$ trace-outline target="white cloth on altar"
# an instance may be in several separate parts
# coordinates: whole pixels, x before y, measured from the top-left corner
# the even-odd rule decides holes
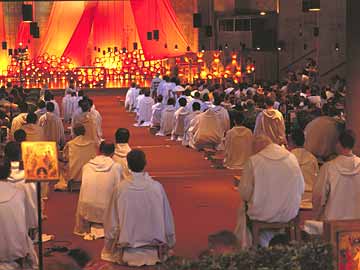
[[[151,124],[152,108],[154,104],[154,100],[151,97],[147,96],[149,97],[144,96],[144,97],[140,99],[138,103],[137,116],[138,119],[137,120],[138,124],[141,124],[143,121],[144,125],[150,126],[149,125]]]
[[[161,114],[160,129],[160,131],[155,135],[162,136],[166,136],[170,135],[173,129],[175,122],[175,107],[172,105],[166,105]]]
[[[28,229],[26,219],[26,212],[25,207],[26,201],[24,191],[20,189],[15,185],[11,183],[3,181],[0,181],[0,253],[0,264],[13,262],[18,259],[27,257],[33,264],[37,265],[37,258],[33,244],[28,234]]]
[[[145,265],[152,265],[159,261],[156,252],[149,253],[145,253],[141,247],[159,242],[166,244],[170,247],[173,247],[175,243],[175,229],[173,217],[169,202],[162,186],[159,182],[155,181],[145,172],[137,173],[133,172],[131,181],[122,181],[114,192],[106,211],[104,223],[105,235],[105,244],[101,256],[103,260],[114,262],[124,262],[129,264],[138,266]],[[122,247],[132,248],[129,253],[125,248],[123,257],[121,257]],[[135,256],[138,250],[144,256]]]
[[[120,182],[122,167],[111,158],[103,155],[99,155],[92,159],[86,164],[84,166],[82,172],[82,182],[79,197],[76,216],[76,223],[74,231],[76,233],[81,233],[90,232],[90,222],[97,223],[103,223],[104,213],[116,185]]]
[[[54,141],[60,144],[64,143],[65,140],[64,129],[62,121],[57,115],[51,112],[48,112],[39,118],[39,125],[44,128],[44,133],[46,140],[50,141]]]

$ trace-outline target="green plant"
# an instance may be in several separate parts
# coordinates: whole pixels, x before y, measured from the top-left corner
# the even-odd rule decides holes
[[[289,245],[277,246],[265,248],[256,248],[240,251],[235,254],[214,256],[210,255],[203,256],[197,260],[188,260],[183,258],[175,257],[170,258],[167,262],[159,266],[159,270],[333,270],[333,261],[331,245],[317,240],[304,243],[293,243]]]

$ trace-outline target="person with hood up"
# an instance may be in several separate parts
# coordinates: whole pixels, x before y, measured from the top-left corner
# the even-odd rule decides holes
[[[124,128],[118,128],[115,134],[115,140],[116,142],[115,147],[115,151],[113,156],[113,160],[121,165],[122,169],[121,179],[123,180],[127,180],[130,178],[131,174],[128,168],[126,157],[127,155],[131,150],[131,149],[128,143],[129,141],[130,133],[128,129]]]
[[[39,124],[44,130],[45,139],[48,141],[55,141],[59,147],[60,146],[64,144],[65,140],[64,129],[62,121],[54,112],[55,107],[53,102],[48,102],[46,105],[47,113],[42,116],[41,116],[39,120]]]
[[[319,173],[319,169],[318,162],[315,156],[308,151],[303,147],[305,139],[304,138],[304,134],[301,129],[297,129],[292,132],[292,141],[297,147],[290,152],[294,154],[298,161],[304,177],[305,184],[305,188],[304,199],[311,199],[313,187],[316,182],[317,182],[317,178]]]
[[[277,222],[285,223],[295,218],[298,214],[305,186],[301,169],[295,156],[284,148],[272,142],[270,138],[260,134],[260,136],[254,137],[253,148],[255,154],[251,156],[245,164],[243,170],[238,188],[242,200],[238,212],[238,218],[235,233],[243,249],[252,246],[252,236],[250,232],[247,228],[248,223],[246,216],[251,220],[266,222],[270,223]],[[276,232],[272,231],[262,231],[259,237],[261,246],[267,246]]]
[[[83,168],[82,173],[82,183],[80,191],[76,214],[76,221],[74,231],[75,234],[81,235],[85,235],[86,233],[90,233],[91,223],[104,224],[104,213],[106,208],[108,207],[109,201],[114,190],[121,180],[121,173],[122,169],[120,164],[116,163],[112,158],[115,148],[114,144],[103,141],[100,146],[100,154],[86,163]]]
[[[84,135],[88,132],[82,124],[78,124],[74,126],[74,133],[76,137],[71,140],[67,142],[63,150],[63,159],[65,163],[63,175],[60,177],[60,181],[55,185],[55,189],[62,190],[66,190],[68,186],[68,181],[74,181],[81,182],[82,178],[82,168],[88,161],[96,156],[97,150],[97,144]]]
[[[171,139],[174,140],[182,141],[184,136],[184,124],[186,116],[190,113],[189,112],[186,108],[186,106],[187,102],[185,98],[180,98],[179,101],[179,105],[180,105],[179,109],[176,110],[175,115],[175,122],[174,127],[171,134]]]
[[[225,137],[225,151],[224,166],[231,169],[242,169],[245,163],[252,154],[252,147],[253,135],[251,130],[243,126],[245,119],[244,114],[240,112],[236,112],[234,119],[235,125],[232,129],[228,131]]]
[[[139,94],[139,90],[140,89],[136,88],[136,83],[133,82],[128,90],[126,94],[125,101],[125,109],[130,112],[134,111],[136,107],[136,100]]]
[[[354,134],[351,130],[345,130],[340,134],[337,145],[337,151],[339,156],[332,160],[326,163],[321,167],[318,180],[314,186],[313,191],[313,212],[317,220],[322,221],[360,219],[360,195],[360,158],[354,154],[352,150],[356,142]],[[322,222],[314,223],[317,233],[322,234]],[[305,222],[305,231],[310,232],[310,227],[308,222]]]
[[[192,104],[192,111],[185,117],[184,124],[184,136],[182,141],[182,145],[187,146],[189,146],[189,138],[190,140],[189,130],[191,121],[198,115],[202,113],[201,110],[201,106],[199,102],[195,102],[193,103]]]
[[[138,103],[137,116],[137,124],[136,122],[135,126],[150,126],[151,122],[152,110],[153,104],[154,106],[154,101],[150,96],[150,92],[149,90],[145,90],[144,93],[144,97],[140,99]]]
[[[254,136],[264,135],[268,137],[275,143],[279,145],[287,145],[287,142],[285,130],[285,124],[284,119],[282,113],[274,108],[274,100],[270,97],[265,97],[265,101],[267,108],[262,111],[262,112],[258,114],[256,121],[254,132]]]
[[[161,116],[163,110],[165,106],[164,106],[162,102],[163,98],[161,95],[158,95],[156,98],[157,103],[152,106],[151,126],[152,127],[154,127],[158,129],[160,128]]]
[[[175,101],[173,98],[169,98],[166,105],[161,114],[160,129],[161,130],[157,133],[155,134],[158,136],[167,136],[171,135],[175,122]]]
[[[20,114],[19,114],[15,117],[12,120],[9,137],[11,141],[14,137],[14,132],[19,129],[21,129],[24,124],[26,123],[26,119],[28,111],[28,107],[27,103],[21,103],[19,106]]]
[[[26,118],[27,123],[24,125],[22,127],[26,134],[26,140],[29,141],[45,141],[45,137],[43,128],[37,124],[37,115],[34,113],[28,113],[27,117]]]
[[[225,108],[221,106],[222,101],[220,97],[216,97],[214,101],[214,107],[208,109],[214,111],[216,115],[221,124],[223,135],[224,136],[227,131],[230,130],[230,118],[229,113]]]

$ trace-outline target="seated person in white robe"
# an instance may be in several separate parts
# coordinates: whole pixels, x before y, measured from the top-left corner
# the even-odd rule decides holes
[[[65,122],[68,123],[70,122],[73,111],[73,100],[72,93],[71,91],[67,91],[65,94],[65,95],[62,100],[62,107],[63,117]]]
[[[158,250],[155,246],[165,246],[172,248],[175,244],[175,230],[172,212],[165,192],[162,186],[159,182],[153,180],[144,170],[146,164],[146,160],[144,152],[140,150],[132,150],[127,156],[128,166],[132,173],[132,177],[131,181],[121,181],[117,188],[112,195],[110,202],[106,211],[104,223],[105,235],[105,245],[102,251],[101,258],[104,260],[119,263],[127,264],[131,266],[154,265],[162,259],[158,255]]]
[[[163,97],[160,95],[156,97],[157,103],[152,106],[151,126],[151,127],[155,127],[159,129],[160,129],[161,115],[164,108],[164,106],[162,103]]]
[[[54,112],[54,105],[51,101],[46,104],[47,113],[40,117],[39,121],[39,125],[43,128],[44,132],[45,139],[48,141],[54,141],[60,146],[64,144],[65,140],[64,129],[62,121]]]
[[[27,117],[26,118],[27,123],[26,124],[22,126],[22,128],[26,133],[26,140],[29,141],[45,141],[45,137],[43,128],[37,124],[37,115],[34,113],[28,113]]]
[[[192,106],[194,102],[198,102],[200,105],[202,109],[200,110],[203,111],[204,105],[200,98],[200,92],[196,91],[193,96],[193,98],[189,99],[187,104],[186,108],[190,113],[192,110]]]
[[[352,131],[346,129],[339,137],[337,147],[339,156],[323,165],[320,169],[319,177],[313,188],[313,212],[317,220],[322,221],[343,220],[360,219],[360,196],[360,158],[354,154],[352,150],[355,144],[355,137]],[[308,222],[305,222],[305,231],[317,234],[322,234],[322,222],[315,226],[315,231],[309,229]]]
[[[189,146],[189,137],[190,139],[189,130],[191,121],[198,115],[201,113],[201,107],[200,103],[196,102],[195,101],[192,105],[192,112],[191,112],[185,117],[184,124],[184,136],[182,141],[182,145],[187,146]]]
[[[63,170],[63,174],[59,182],[55,185],[55,189],[66,190],[68,186],[68,182],[71,181],[81,182],[82,178],[82,168],[88,161],[96,156],[97,150],[98,148],[96,143],[85,136],[86,132],[87,132],[84,126],[80,124],[74,125],[74,134],[76,137],[68,142],[66,144],[63,150],[63,160],[65,164]]]
[[[238,188],[242,201],[238,213],[238,220],[235,232],[242,248],[246,248],[252,245],[251,235],[247,227],[250,223],[247,223],[246,216],[251,220],[273,223],[278,222],[286,223],[295,218],[298,214],[304,190],[304,181],[301,170],[296,157],[284,148],[272,142],[270,138],[263,135],[254,138],[254,142],[253,149],[255,154],[249,158],[244,167]],[[274,232],[266,231],[260,232],[260,245],[267,246],[274,235]]]
[[[71,124],[73,129],[75,125],[80,124],[84,126],[86,130],[85,136],[99,145],[101,140],[98,133],[98,128],[99,130],[98,124],[96,118],[93,113],[90,112],[91,109],[89,101],[87,99],[83,99],[80,103],[81,108],[82,112],[74,117]]]
[[[283,116],[281,112],[273,108],[274,104],[274,99],[266,96],[265,101],[267,108],[257,115],[254,133],[255,136],[262,135],[268,136],[273,142],[282,145],[286,145],[287,141],[285,131],[285,125]]]
[[[129,180],[131,174],[128,168],[127,163],[126,157],[127,155],[131,150],[131,149],[128,143],[129,142],[130,134],[129,130],[125,128],[118,128],[115,134],[115,140],[116,142],[115,147],[115,151],[113,156],[113,160],[121,165],[122,169],[121,178],[123,180]]]
[[[40,100],[37,105],[38,109],[35,111],[35,115],[36,114],[38,119],[40,119],[40,117],[46,113],[46,104],[44,100]]]
[[[133,82],[128,90],[126,94],[125,101],[125,109],[130,112],[135,110],[136,106],[136,99],[139,93],[139,91],[136,87],[136,83]]]
[[[151,122],[152,110],[153,104],[154,106],[154,101],[150,95],[150,91],[148,90],[144,90],[144,97],[140,99],[138,103],[137,118],[137,126],[150,126]]]
[[[37,192],[35,183],[26,183],[24,170],[20,166],[20,160],[21,152],[20,144],[16,142],[10,142],[6,144],[4,151],[6,159],[11,165],[11,173],[7,180],[9,182],[13,184],[18,188],[24,191],[25,197],[25,203],[26,225],[28,230],[34,229],[38,229],[37,210]]]
[[[102,128],[102,117],[99,111],[97,110],[96,109],[94,104],[93,103],[92,99],[88,99],[90,98],[86,99],[88,100],[90,108],[90,113],[94,116],[96,123],[97,133],[97,137],[101,139],[103,135]]]
[[[215,148],[219,146],[222,142],[224,135],[223,123],[218,118],[216,113],[212,110],[208,109],[207,111],[198,115],[191,121],[190,126],[188,130],[189,138],[189,146],[195,149],[200,150],[206,147]]]
[[[225,137],[225,151],[224,166],[231,169],[242,169],[245,163],[248,159],[253,153],[252,147],[253,135],[251,130],[243,126],[245,119],[244,114],[240,112],[237,112],[234,119],[235,125],[232,129],[228,131]]]
[[[58,104],[54,98],[54,96],[48,91],[46,91],[45,94],[45,102],[46,104],[50,102],[52,102],[54,105],[54,112],[60,119],[60,111],[59,106]]]
[[[224,134],[229,130],[230,130],[230,119],[229,112],[223,107],[221,105],[222,99],[217,97],[216,99],[215,97],[214,104],[215,106],[209,109],[214,111],[216,114],[216,115],[220,122],[221,122]]]
[[[161,115],[160,128],[159,132],[155,135],[160,136],[167,136],[171,135],[171,133],[174,127],[175,121],[175,101],[173,98],[169,98],[167,104],[163,110]]]
[[[317,180],[319,172],[319,168],[318,161],[315,156],[308,151],[303,147],[305,139],[303,131],[299,129],[292,131],[292,140],[296,147],[290,152],[294,154],[298,161],[303,174],[304,179],[305,183],[305,191],[303,199],[307,199],[311,200],[313,187]]]
[[[22,128],[22,127],[26,122],[26,118],[28,111],[28,107],[27,103],[21,103],[19,106],[20,114],[19,114],[15,117],[12,120],[9,137],[10,140],[13,139],[14,133],[17,130]]]
[[[0,269],[37,269],[37,256],[32,241],[28,235],[28,231],[26,215],[26,196],[24,191],[8,181],[7,180],[11,172],[10,164],[6,163],[7,164],[0,164],[0,243]],[[24,268],[21,268],[20,263],[22,263]]]
[[[184,136],[185,128],[185,119],[189,112],[186,108],[187,102],[185,98],[180,98],[179,101],[179,109],[176,110],[175,115],[175,122],[174,127],[171,134],[171,139],[174,140],[182,141]]]
[[[145,90],[141,89],[140,88],[139,93],[135,100],[135,106],[136,110],[135,108],[136,114],[139,110],[139,104],[140,100],[144,98],[145,97],[144,92],[144,91]]]
[[[76,234],[82,235],[90,232],[91,223],[103,224],[104,220],[104,213],[109,203],[112,194],[115,188],[121,179],[121,166],[111,158],[114,153],[115,148],[114,144],[102,142],[100,146],[100,155],[97,156],[84,165],[82,172],[82,181],[77,208],[76,217],[76,222],[74,232]]]

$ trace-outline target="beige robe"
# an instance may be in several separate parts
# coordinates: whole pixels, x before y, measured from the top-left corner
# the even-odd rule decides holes
[[[191,121],[188,133],[189,135],[189,146],[195,149],[201,149],[208,146],[211,147],[215,147],[221,144],[222,140],[224,136],[223,123],[220,122],[215,112],[211,110],[207,110],[207,111],[198,115]]]
[[[158,243],[165,244],[172,248],[175,244],[175,230],[173,217],[169,202],[162,185],[158,182],[153,180],[147,173],[142,172],[140,173],[132,173],[131,181],[122,181],[118,186],[112,195],[110,202],[105,213],[104,227],[105,231],[105,244],[101,254],[103,260],[119,263],[126,263],[132,266],[153,265],[159,261],[158,255],[156,249],[145,249],[141,247]]]
[[[127,155],[131,150],[130,146],[126,143],[120,143],[115,145],[115,151],[113,156],[113,160],[121,165],[122,168],[121,179],[125,180],[129,180],[131,175],[131,173],[128,167],[127,160]]]
[[[102,224],[104,221],[104,213],[109,203],[110,198],[116,186],[120,182],[121,172],[121,166],[115,162],[109,157],[102,155],[100,155],[90,160],[87,164],[84,165],[82,172],[82,181],[76,215],[76,223],[74,233],[78,234],[89,233],[90,231],[91,223],[97,223]]]
[[[360,219],[360,168],[360,158],[354,155],[352,156],[346,156],[340,155],[335,159],[324,164],[321,168],[318,180],[314,186],[313,193],[313,210],[317,218],[324,220],[335,220]]]
[[[72,120],[72,131],[77,124],[82,124],[85,128],[85,137],[97,143],[98,144],[100,144],[101,138],[99,137],[98,130],[99,129],[96,118],[94,114],[90,112],[83,112],[81,113],[76,115]]]
[[[305,136],[305,141],[304,148],[310,152],[317,157],[324,159],[328,158],[331,155],[336,153],[336,146],[340,132],[341,132],[338,127],[340,123],[339,121],[332,117],[326,116],[321,116],[316,118],[306,125],[304,132]]]
[[[9,136],[10,140],[12,140],[14,139],[14,135],[15,131],[16,131],[22,128],[22,126],[26,124],[26,121],[27,113],[20,113],[20,114],[13,118],[10,130],[10,132]]]
[[[65,141],[64,129],[63,124],[61,119],[53,113],[49,112],[48,112],[39,118],[39,124],[42,128],[43,127],[45,138],[48,141],[54,141],[58,143],[60,145],[64,143]]]
[[[296,148],[290,152],[294,154],[298,161],[304,177],[305,185],[305,194],[306,192],[308,196],[312,194],[313,186],[316,183],[319,172],[319,169],[318,162],[315,156],[313,156],[310,152],[303,148]]]
[[[28,235],[28,230],[26,218],[26,196],[23,190],[19,189],[16,185],[5,181],[0,181],[0,235],[0,266],[4,263],[10,263],[16,260],[16,259],[28,257],[29,261],[35,265],[37,265],[37,258],[33,243]]]
[[[223,129],[223,132],[226,133],[229,129],[230,131],[230,120],[229,113],[224,107],[220,106],[215,106],[215,107],[208,109],[215,112],[217,117],[221,124]]]
[[[144,97],[140,99],[138,103],[137,116],[137,121],[139,125],[143,122],[143,126],[150,126],[151,122],[152,112],[152,108],[154,104],[154,100],[150,97],[148,97],[144,96]]]
[[[60,182],[54,188],[61,189],[67,189],[67,182],[71,180],[81,181],[82,177],[82,169],[85,164],[91,159],[95,157],[97,152],[97,145],[92,141],[85,137],[81,135],[68,142],[65,146],[63,152],[63,157],[66,162],[64,170],[63,177],[60,178]]]
[[[90,113],[94,116],[96,124],[97,133],[97,137],[101,139],[103,135],[102,128],[102,118],[100,112],[96,110],[94,106],[93,107],[90,111]]]
[[[245,127],[241,126],[235,126],[229,131],[227,133],[225,137],[225,152],[224,165],[231,169],[242,169],[245,163],[252,154],[253,152],[252,146],[253,136],[251,130]]]
[[[202,112],[200,111],[195,111],[190,113],[185,117],[184,124],[184,136],[182,141],[182,145],[187,146],[189,145],[189,137],[190,139],[189,130],[191,121],[198,115]]]
[[[44,131],[43,127],[40,126],[36,124],[25,124],[22,128],[26,133],[26,141],[43,141],[47,140],[45,138]]]
[[[175,122],[174,127],[172,132],[172,136],[178,136],[182,139],[184,135],[185,127],[185,119],[188,114],[189,116],[189,111],[184,107],[180,107],[175,113]]]
[[[267,136],[275,143],[280,145],[287,144],[287,141],[285,131],[285,125],[283,116],[281,112],[277,110],[273,109],[266,109],[258,114],[254,131],[255,136],[263,135]]]
[[[299,210],[305,186],[301,170],[295,156],[282,147],[276,144],[270,144],[258,153],[250,157],[244,166],[239,187],[239,191],[241,198],[244,202],[239,206],[238,219],[235,232],[243,249],[252,245],[251,235],[247,228],[245,214],[247,214],[251,220],[255,220],[267,222],[287,222],[296,217]],[[248,209],[246,213],[244,201],[248,203]],[[262,234],[259,240],[265,240]],[[269,244],[264,241],[263,245]],[[268,238],[267,241],[272,240]]]
[[[166,136],[171,135],[175,122],[175,107],[171,105],[167,105],[163,110],[161,114],[160,129],[160,131],[155,135],[162,136]]]
[[[152,106],[151,127],[160,127],[161,119],[161,115],[164,108],[164,105],[161,103],[157,103]]]

